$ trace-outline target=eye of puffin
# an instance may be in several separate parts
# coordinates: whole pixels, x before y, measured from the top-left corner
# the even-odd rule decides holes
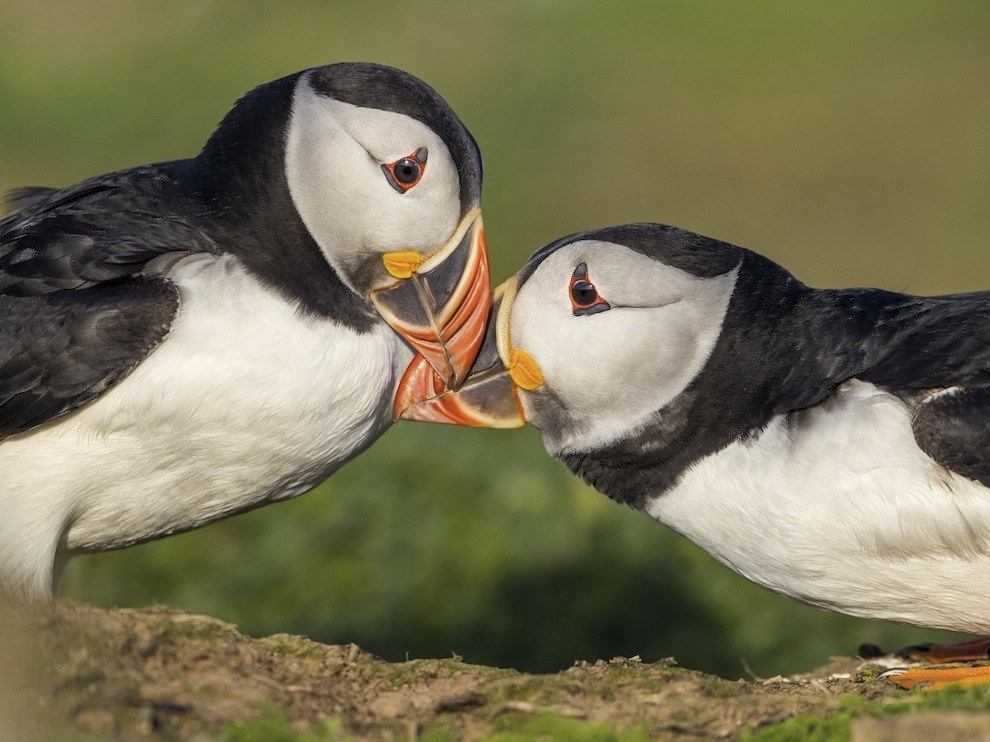
[[[582,316],[594,314],[611,309],[611,305],[600,296],[595,285],[589,280],[587,265],[582,262],[575,269],[570,280],[569,292],[574,316]]]
[[[582,280],[578,280],[573,283],[571,289],[572,296],[575,304],[579,306],[589,306],[593,304],[597,298],[597,290],[593,285],[586,281]]]
[[[426,147],[420,147],[414,153],[390,163],[385,163],[381,165],[384,174],[390,185],[397,190],[400,194],[405,193],[417,184],[423,176],[428,156],[428,151]]]

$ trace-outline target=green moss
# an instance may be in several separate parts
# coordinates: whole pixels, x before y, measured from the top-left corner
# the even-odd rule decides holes
[[[871,715],[875,716],[898,713],[935,710],[964,711],[987,711],[990,707],[990,685],[967,688],[951,687],[933,692],[927,692],[920,688],[908,693],[903,693],[876,701],[870,701],[856,695],[848,694],[839,698],[843,708],[857,715]]]
[[[224,730],[223,742],[344,742],[355,739],[344,730],[342,722],[337,718],[323,720],[305,731],[301,731],[295,728],[286,714],[282,711],[265,705],[261,718],[237,723]]]
[[[194,639],[204,640],[224,638],[237,636],[234,625],[218,621],[208,621],[196,616],[192,616],[182,613],[169,612],[162,616],[158,624],[159,640],[164,644],[175,644]]]
[[[500,725],[504,723],[505,727],[483,738],[486,742],[522,742],[537,739],[569,740],[575,742],[644,742],[648,739],[645,729],[640,726],[632,729],[618,730],[607,724],[599,723],[592,723],[551,714],[542,714],[528,717],[503,716]]]
[[[395,690],[412,683],[416,676],[416,670],[412,663],[389,664],[382,662],[368,663],[363,669],[367,671],[369,676],[381,679],[389,689]]]
[[[872,702],[858,695],[850,693],[839,695],[839,701],[843,709],[851,711],[859,711],[873,704]]]
[[[990,707],[990,685],[984,685],[965,689],[957,687],[951,687],[935,692],[914,691],[913,697],[922,699],[916,705],[912,705],[910,709],[974,711],[987,711]]]
[[[391,689],[395,690],[420,681],[434,679],[440,677],[454,677],[468,670],[475,675],[484,676],[488,681],[519,674],[513,670],[473,666],[466,666],[459,658],[435,660],[411,660],[399,663],[389,663],[374,659],[368,661],[358,660],[355,664],[365,676],[379,679]]]
[[[703,690],[710,697],[723,699],[732,698],[738,696],[740,692],[739,686],[720,680],[714,679],[703,684]]]
[[[764,728],[742,738],[754,742],[783,742],[787,740],[841,740],[849,738],[851,720],[858,716],[879,716],[927,711],[987,711],[990,707],[990,685],[971,688],[950,688],[935,692],[916,691],[876,701],[870,701],[854,695],[844,695],[839,698],[843,711],[829,718],[807,716],[795,717],[785,722]]]
[[[322,660],[326,658],[326,647],[315,642],[305,637],[285,634],[279,634],[262,640],[270,649],[284,656],[308,660]]]
[[[858,678],[860,680],[867,683],[872,682],[878,679],[879,675],[883,672],[883,668],[876,666],[869,666],[862,669]]]
[[[794,717],[782,723],[760,729],[755,732],[743,735],[742,740],[746,742],[842,742],[850,739],[850,729],[852,717],[851,712],[843,712],[831,717],[803,716]]]
[[[205,684],[197,688],[197,692],[202,698],[209,699],[213,699],[223,697],[223,691],[212,685],[208,684]]]
[[[534,696],[545,694],[549,686],[548,683],[549,676],[535,676],[521,681],[504,685],[500,688],[502,700],[521,700],[523,701],[532,700]]]
[[[458,738],[452,732],[445,730],[432,728],[423,730],[419,738],[420,742],[452,742]]]

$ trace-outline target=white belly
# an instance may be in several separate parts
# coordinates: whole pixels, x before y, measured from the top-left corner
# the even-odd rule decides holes
[[[388,427],[394,386],[412,354],[385,325],[363,336],[326,320],[306,318],[257,283],[233,260],[199,256],[187,259],[172,270],[183,297],[180,312],[166,341],[121,383],[98,400],[72,414],[0,443],[0,540],[0,556],[9,568],[31,550],[32,542],[55,530],[62,550],[77,551],[111,549],[202,525],[239,511],[305,492],[369,444]]]
[[[835,397],[819,407],[797,414],[792,426],[783,417],[775,419],[755,441],[734,444],[692,466],[675,489],[653,500],[647,512],[680,532],[740,574],[772,590],[810,604],[855,615],[976,633],[990,632],[990,489],[943,470],[914,445],[908,409],[899,399],[855,380],[844,385]]]

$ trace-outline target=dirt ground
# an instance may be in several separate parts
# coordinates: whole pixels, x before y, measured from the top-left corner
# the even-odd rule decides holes
[[[753,682],[728,680],[677,667],[673,659],[647,665],[632,657],[578,664],[555,675],[538,675],[465,664],[458,657],[387,663],[351,645],[328,647],[290,634],[251,639],[219,620],[163,608],[142,610],[104,609],[64,601],[28,612],[7,613],[0,658],[1,739],[327,740],[542,739],[614,740],[691,739],[734,739],[755,733],[757,739],[834,739],[873,740],[918,738],[929,732],[937,739],[990,739],[990,710],[971,710],[929,707],[925,694],[905,692],[878,678],[882,665],[841,657],[807,675]]]

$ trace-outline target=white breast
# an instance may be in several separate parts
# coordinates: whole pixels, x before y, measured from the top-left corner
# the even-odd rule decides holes
[[[64,551],[111,549],[201,525],[236,512],[307,491],[369,444],[389,425],[393,387],[412,354],[387,326],[362,335],[327,320],[306,317],[257,282],[233,259],[198,256],[180,262],[171,273],[182,295],[181,310],[166,341],[117,387],[77,412],[7,440],[0,445],[0,505],[4,514],[0,522],[0,554],[6,573],[23,568],[14,563],[54,533]]]
[[[694,465],[674,490],[654,499],[647,512],[700,545],[732,569],[763,586],[806,603],[861,616],[976,633],[990,632],[990,489],[946,471],[916,447],[906,404],[869,384],[853,381],[843,386],[831,400],[811,410],[775,419],[755,441],[736,443]]]

